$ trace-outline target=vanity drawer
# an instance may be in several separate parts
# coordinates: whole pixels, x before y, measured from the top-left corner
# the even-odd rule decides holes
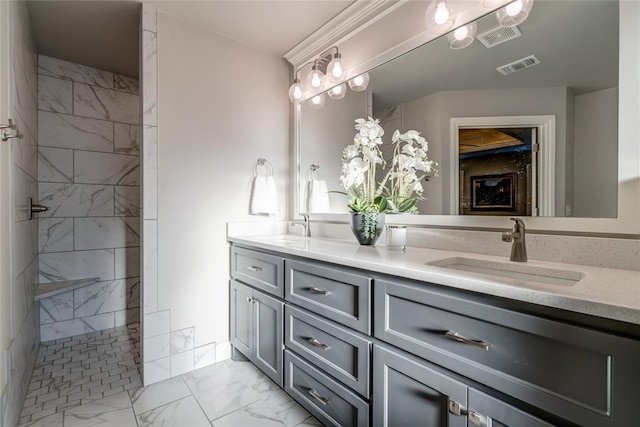
[[[278,297],[284,298],[283,273],[283,258],[276,256],[252,250],[231,246],[231,274],[233,278],[237,280],[253,286]]]
[[[285,349],[285,390],[301,405],[326,426],[369,427],[369,404],[340,384],[289,351]]]
[[[371,328],[370,312],[371,308],[371,278],[336,267],[330,267],[295,261],[285,260],[285,280],[286,292],[285,299],[316,313],[366,334],[370,334]]]
[[[569,324],[495,307],[473,299],[471,292],[468,299],[427,284],[377,280],[375,290],[374,324],[375,336],[387,342],[542,409],[561,416],[583,426],[625,425],[623,421],[634,414],[627,413],[632,406],[630,396],[638,396],[640,392],[640,369],[634,360],[640,352],[640,343],[629,339]]]
[[[366,398],[368,398],[370,393],[369,385],[371,342],[346,329],[295,308],[288,305],[285,308],[285,345],[298,354],[322,369]]]

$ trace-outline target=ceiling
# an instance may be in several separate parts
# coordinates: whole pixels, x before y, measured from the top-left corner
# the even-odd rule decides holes
[[[97,0],[69,1],[53,0],[27,0],[38,53],[106,70],[138,77],[138,44],[141,1]],[[213,0],[206,1],[174,0],[170,1],[149,1],[160,10],[267,53],[280,57],[351,4],[353,0],[237,0],[233,1]]]
[[[569,87],[577,95],[617,86],[618,72],[618,2],[606,0],[575,1],[559,0],[535,1],[530,15],[526,21],[518,26],[523,36],[488,49],[477,40],[467,48],[456,50],[450,49],[446,37],[441,37],[387,63],[370,72],[370,88],[376,110],[383,109],[431,94],[447,91],[558,87]],[[497,72],[496,68],[533,54],[541,61],[539,65],[505,76]],[[494,13],[477,20],[479,34],[497,26]]]

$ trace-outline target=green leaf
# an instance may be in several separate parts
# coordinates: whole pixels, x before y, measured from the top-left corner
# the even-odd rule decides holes
[[[383,212],[387,209],[388,203],[387,199],[386,198],[382,196],[379,196],[374,199],[374,203],[378,206],[378,210],[379,212]]]
[[[398,204],[398,210],[401,212],[406,212],[413,208],[416,204],[418,200],[413,198],[409,198],[404,200]]]

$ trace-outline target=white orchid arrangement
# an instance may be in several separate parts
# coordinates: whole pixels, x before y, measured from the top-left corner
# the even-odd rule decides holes
[[[387,199],[381,195],[384,190],[384,186],[378,186],[376,182],[376,164],[386,164],[379,146],[383,143],[382,138],[384,131],[377,120],[371,118],[365,120],[359,117],[356,121],[355,129],[359,132],[355,135],[353,144],[346,147],[343,152],[342,159],[343,164],[340,182],[349,198],[348,207],[354,212],[384,212],[387,207]]]
[[[404,212],[417,213],[416,203],[423,198],[423,189],[421,181],[428,175],[437,175],[437,163],[427,159],[428,143],[417,131],[411,130],[402,134],[397,130],[393,133],[392,142],[395,146],[391,168],[380,183],[376,182],[376,165],[386,166],[380,147],[383,143],[382,138],[384,131],[377,120],[370,117],[366,120],[361,118],[356,120],[354,143],[344,149],[342,159],[343,164],[340,182],[349,198],[348,205],[352,212]]]
[[[414,129],[402,134],[397,129],[392,136],[392,143],[395,144],[393,157],[392,168],[385,178],[385,183],[388,179],[390,189],[387,195],[390,212],[401,212],[418,213],[416,206],[417,201],[424,199],[422,181],[428,176],[438,176],[437,163],[428,159],[428,142]]]

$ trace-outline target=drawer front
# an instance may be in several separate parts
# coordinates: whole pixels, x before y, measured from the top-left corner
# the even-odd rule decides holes
[[[295,261],[285,260],[285,278],[286,294],[285,299],[316,313],[366,334],[370,334],[371,326],[370,316],[371,300],[371,278],[352,273],[344,269],[322,266]]]
[[[503,309],[446,294],[435,287],[406,282],[399,283],[376,281],[374,314],[376,337],[552,413],[558,414],[581,425],[615,425],[627,416],[628,407],[625,403],[629,392],[637,394],[640,388],[631,382],[640,380],[640,369],[633,367],[632,354],[640,351],[638,342],[588,329]]]
[[[346,329],[295,308],[287,305],[285,309],[285,345],[293,351],[311,362],[361,395],[368,399],[370,393],[369,382],[371,342]]]
[[[232,246],[231,249],[231,274],[233,278],[237,280],[253,286],[273,295],[282,298],[284,297],[283,277],[283,258],[260,252]]]
[[[340,384],[292,353],[286,349],[285,354],[285,390],[299,403],[326,426],[369,427],[369,404]]]

